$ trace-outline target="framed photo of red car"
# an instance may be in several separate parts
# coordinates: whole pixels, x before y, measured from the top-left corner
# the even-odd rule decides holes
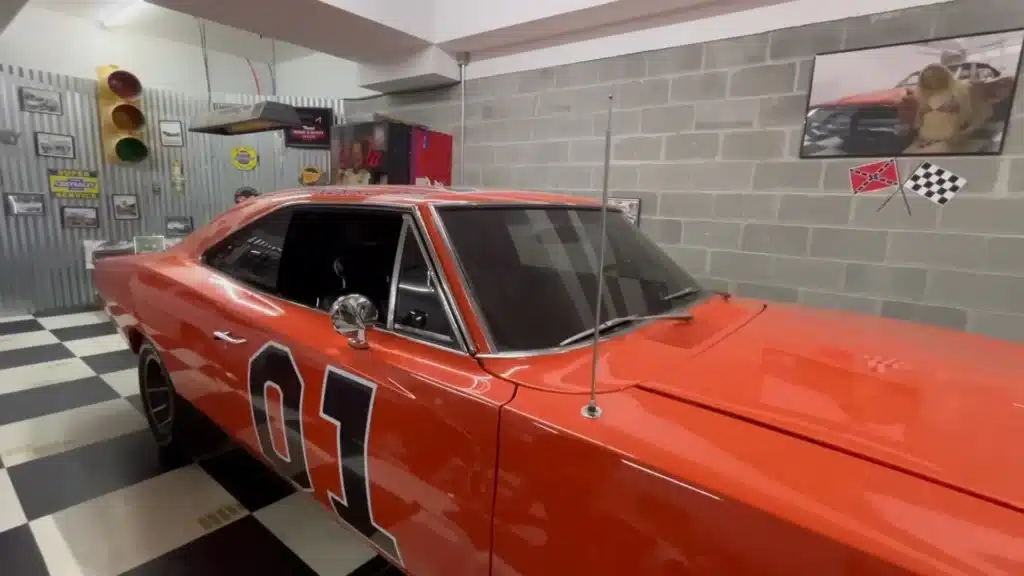
[[[800,158],[829,158],[970,155],[998,155],[1002,151],[1012,111],[1024,36],[1024,30],[1012,30],[907,43],[817,55],[814,60],[800,154]]]
[[[291,128],[284,130],[285,147],[299,148],[330,149],[331,145],[330,136],[330,129],[334,121],[334,116],[332,108],[306,107],[296,107],[303,128]]]

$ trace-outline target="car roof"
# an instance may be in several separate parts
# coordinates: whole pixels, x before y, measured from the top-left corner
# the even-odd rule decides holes
[[[467,187],[448,187],[373,185],[369,186],[321,186],[290,189],[258,197],[247,202],[278,204],[299,200],[312,202],[335,203],[341,201],[367,204],[450,205],[506,205],[511,204],[534,205],[563,205],[600,206],[599,202],[585,197],[544,192],[535,192],[504,189],[482,189]]]

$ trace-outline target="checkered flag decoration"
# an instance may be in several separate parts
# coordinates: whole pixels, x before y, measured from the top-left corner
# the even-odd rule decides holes
[[[904,187],[939,205],[946,205],[960,191],[966,186],[968,180],[931,162],[925,161],[917,168],[904,184]]]

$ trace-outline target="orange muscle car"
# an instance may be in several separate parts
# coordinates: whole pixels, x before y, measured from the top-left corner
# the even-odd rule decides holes
[[[1024,346],[886,319],[742,299],[706,290],[618,212],[608,215],[606,266],[597,270],[602,210],[593,200],[538,193],[462,191],[382,186],[309,188],[266,195],[236,206],[165,252],[103,258],[95,264],[97,290],[139,358],[140,387],[154,436],[167,455],[191,453],[199,422],[210,422],[329,509],[408,574],[509,576],[764,575],[1024,574]],[[597,355],[592,344],[598,276],[605,278]],[[588,413],[594,367],[598,416]]]

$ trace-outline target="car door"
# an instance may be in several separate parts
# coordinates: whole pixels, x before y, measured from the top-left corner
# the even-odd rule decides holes
[[[239,424],[231,431],[238,440],[302,490],[308,491],[340,520],[367,538],[392,562],[417,575],[485,574],[488,567],[499,407],[512,398],[513,386],[488,376],[466,352],[463,336],[455,330],[454,313],[444,295],[414,219],[409,213],[395,213],[401,221],[389,270],[390,292],[377,324],[367,330],[368,348],[349,346],[349,336],[338,334],[328,313],[290,300],[288,293],[264,293],[239,284],[228,298],[222,291],[221,332],[230,333],[218,362],[236,401],[231,421]],[[280,255],[282,262],[293,256],[291,230]],[[266,301],[253,310],[254,299]],[[304,267],[301,273],[316,273]]]

